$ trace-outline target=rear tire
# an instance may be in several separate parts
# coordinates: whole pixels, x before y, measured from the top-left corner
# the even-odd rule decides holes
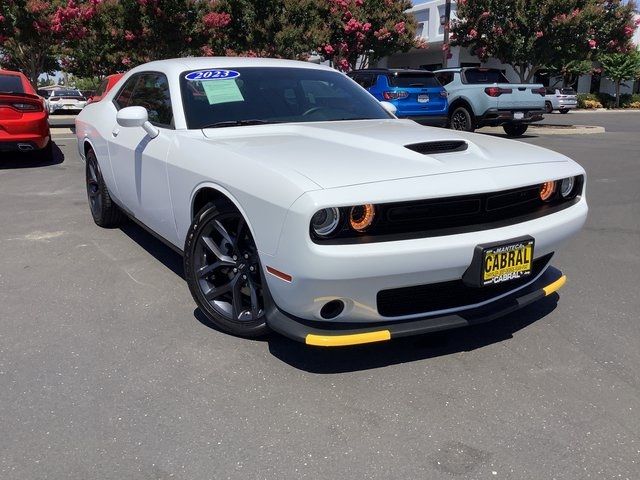
[[[561,112],[559,113],[564,114],[566,114],[570,111],[567,109],[563,109],[559,111]]]
[[[99,226],[105,228],[111,228],[116,227],[123,223],[126,217],[122,211],[112,200],[109,193],[101,173],[94,151],[90,149],[87,153],[86,158],[86,184],[90,210],[95,223]]]
[[[38,161],[45,162],[53,162],[53,143],[50,139],[46,146],[42,149],[36,152],[35,155]]]
[[[528,128],[528,124],[508,124],[503,126],[505,133],[510,137],[520,137],[526,132]]]
[[[453,110],[449,118],[449,125],[451,129],[460,131],[473,132],[475,129],[475,121],[472,115],[467,108],[463,106],[459,106]]]
[[[245,220],[241,213],[231,205],[216,205],[209,203],[196,215],[187,234],[184,251],[184,272],[191,293],[199,308],[218,329],[237,336],[252,338],[263,336],[270,331],[266,323],[265,288],[263,284],[262,270],[256,246]]]

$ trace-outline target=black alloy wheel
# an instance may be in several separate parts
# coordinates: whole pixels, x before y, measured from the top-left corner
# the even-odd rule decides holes
[[[262,273],[257,249],[249,228],[242,214],[231,206],[219,207],[209,204],[195,218],[188,233],[185,248],[185,274],[191,292],[197,304],[214,325],[226,332],[245,337],[254,337],[264,335],[268,330],[266,323]]]
[[[102,176],[96,156],[93,150],[90,149],[86,155],[86,186],[88,199],[91,213],[95,223],[99,226],[107,228],[118,226],[127,218],[120,209],[112,200]]]
[[[545,102],[545,110],[547,114],[551,114],[553,111],[554,110],[551,102]]]
[[[454,130],[472,132],[475,130],[474,126],[473,119],[469,111],[464,107],[457,107],[452,113],[450,117],[450,128]]]

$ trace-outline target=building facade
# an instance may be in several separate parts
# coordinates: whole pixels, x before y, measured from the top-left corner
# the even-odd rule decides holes
[[[397,68],[421,68],[429,70],[440,69],[443,65],[444,24],[445,14],[445,0],[427,0],[422,3],[415,5],[409,10],[415,17],[418,24],[417,35],[428,42],[429,48],[425,50],[415,50],[405,53],[399,53],[383,59],[378,63],[378,67]],[[458,47],[451,47],[448,62],[448,67],[467,66],[479,66],[502,69],[511,82],[519,82],[519,76],[509,65],[505,65],[495,58],[483,63],[466,48]],[[592,75],[585,75],[578,80],[577,89],[578,93],[593,93],[598,92],[615,94],[615,86],[611,81],[603,77],[592,77]],[[549,86],[561,85],[561,79],[551,78],[543,74],[536,76],[536,82]],[[640,92],[640,80],[622,87],[621,93]],[[634,40],[635,45],[640,45],[640,29],[636,29]],[[456,4],[453,0],[451,10],[451,18],[456,19]]]

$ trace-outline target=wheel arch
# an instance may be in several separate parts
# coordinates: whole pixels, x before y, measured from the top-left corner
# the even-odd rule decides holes
[[[475,120],[476,114],[471,104],[467,99],[463,97],[459,97],[452,102],[449,106],[449,114],[451,115],[456,108],[461,107],[465,107],[474,118],[474,122]]]
[[[242,214],[255,240],[256,238],[255,232],[251,221],[246,211],[232,193],[224,187],[211,182],[207,182],[199,185],[195,188],[192,194],[190,204],[191,204],[190,211],[191,220],[193,220],[199,211],[208,203],[213,203],[217,205],[231,205]]]
[[[82,152],[84,156],[85,160],[87,154],[90,149],[96,152],[96,149],[89,138],[85,138],[83,139],[82,148]]]

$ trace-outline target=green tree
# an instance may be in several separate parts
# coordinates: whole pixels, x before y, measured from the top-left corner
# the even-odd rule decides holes
[[[628,53],[618,53],[604,54],[599,57],[599,62],[601,63],[604,76],[608,78],[614,82],[616,87],[616,108],[620,107],[620,88],[623,82],[636,79],[640,77],[640,51],[636,50]]]
[[[381,58],[400,51],[405,52],[413,48],[425,48],[426,44],[416,38],[416,24],[414,16],[406,12],[412,5],[409,0],[321,0],[317,2],[321,18],[325,19],[324,33],[325,43],[319,46],[320,53],[336,67],[344,71],[356,68],[364,68],[371,65]]]
[[[102,77],[109,74],[125,71],[139,64],[154,60],[197,54],[199,50],[197,35],[198,15],[200,0],[79,0],[78,5],[69,0],[69,4],[60,14],[66,18],[64,30],[63,53],[62,63],[66,70],[83,77]]]
[[[501,0],[458,0],[458,20],[452,24],[452,43],[467,47],[482,60],[494,57],[512,66],[523,82],[529,82],[540,68],[554,66],[559,71],[567,70],[571,62],[588,60],[600,53],[629,51],[635,26],[633,19],[634,3],[621,4],[621,0],[515,0],[508,2]]]
[[[42,0],[3,0],[0,4],[0,66],[22,71],[36,87],[38,78],[43,73],[51,73],[59,68],[56,55],[59,38],[60,19],[56,18],[56,12],[63,1],[59,0],[48,1]]]
[[[201,4],[199,34],[206,39],[201,51],[207,55],[241,55],[275,57],[295,59],[306,58],[322,38],[321,21],[318,14],[317,2],[313,0],[221,0]]]

